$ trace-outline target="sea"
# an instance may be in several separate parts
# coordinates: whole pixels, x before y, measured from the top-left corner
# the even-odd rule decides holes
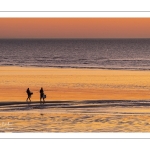
[[[145,70],[150,70],[150,39],[0,39],[0,66],[13,66],[42,67],[77,68],[89,68],[94,69],[92,68],[103,69],[122,69]]]
[[[63,101],[52,101],[43,103],[35,102],[31,103],[21,102],[0,102],[0,132],[51,132],[63,132],[68,133],[79,132],[77,133],[86,132],[127,132],[150,132],[150,100],[119,100],[85,100],[77,101],[79,100]],[[127,70],[150,70],[150,39],[0,39],[0,66],[40,67],[73,68],[81,68],[96,69]]]

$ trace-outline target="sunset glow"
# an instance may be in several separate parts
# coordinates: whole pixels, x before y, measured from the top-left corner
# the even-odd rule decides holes
[[[0,18],[0,38],[150,38],[150,29],[149,31],[150,23],[150,19],[148,18]]]

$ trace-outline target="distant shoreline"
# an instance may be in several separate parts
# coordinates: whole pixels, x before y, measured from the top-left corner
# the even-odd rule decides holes
[[[14,67],[19,68],[34,68],[45,69],[43,68],[48,69],[82,69],[97,70],[108,70],[112,71],[110,70],[115,71],[115,70],[118,71],[150,71],[150,69],[141,68],[143,69],[139,68],[138,69],[132,68],[110,68],[96,67],[76,67],[62,66],[49,66],[51,67],[45,66],[15,66],[11,65],[13,66],[9,65],[11,66],[7,65],[0,65],[0,68],[6,68],[4,67],[9,68],[9,67],[12,68],[16,68]]]

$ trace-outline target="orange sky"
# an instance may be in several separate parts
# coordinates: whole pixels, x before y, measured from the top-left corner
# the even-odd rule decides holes
[[[0,38],[150,38],[150,18],[0,18]]]

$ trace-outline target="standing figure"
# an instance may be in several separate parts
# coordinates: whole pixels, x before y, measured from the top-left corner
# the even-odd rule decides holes
[[[32,94],[34,94],[30,91],[29,87],[26,91],[26,92],[28,96],[26,101],[28,101],[28,98],[31,102],[31,98],[30,100]]]
[[[40,93],[40,102],[43,97],[43,103],[45,100],[44,99],[45,97],[43,88],[41,86]]]

